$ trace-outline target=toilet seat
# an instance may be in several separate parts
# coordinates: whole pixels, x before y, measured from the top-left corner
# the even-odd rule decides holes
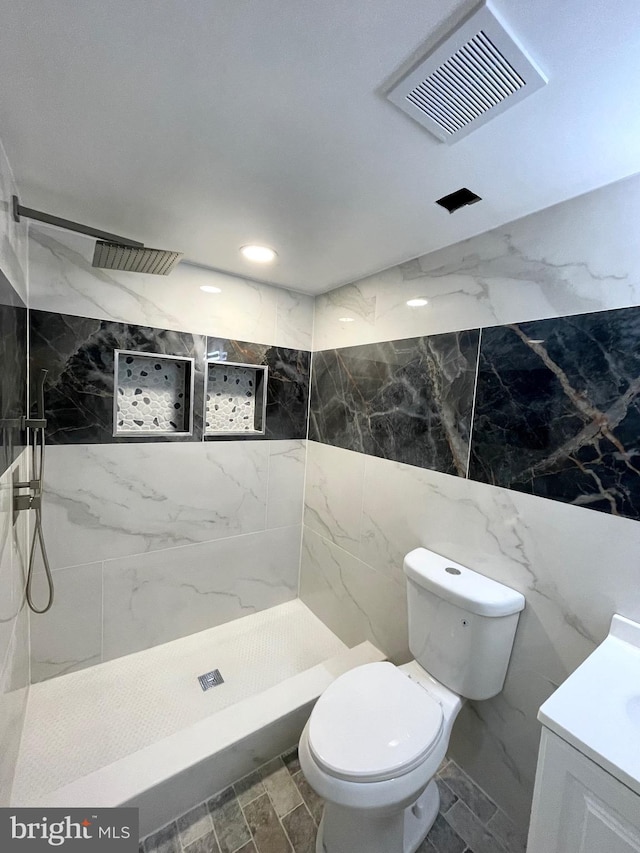
[[[443,713],[440,704],[418,685],[391,663],[379,662],[360,666],[340,676],[322,695],[315,706],[308,723],[308,741],[310,752],[320,768],[330,775],[347,781],[372,782],[388,780],[408,773],[425,761],[439,741],[443,726]]]

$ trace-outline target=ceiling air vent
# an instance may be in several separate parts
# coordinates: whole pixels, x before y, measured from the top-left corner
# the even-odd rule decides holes
[[[442,141],[452,144],[546,84],[546,78],[518,44],[488,4],[484,3],[388,93],[388,98]]]

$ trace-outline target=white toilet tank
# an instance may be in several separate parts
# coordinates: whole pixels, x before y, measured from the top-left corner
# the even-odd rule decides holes
[[[517,591],[424,548],[417,548],[406,555],[404,562],[404,571],[407,577],[409,647],[417,662],[436,679],[458,695],[472,699],[487,699],[499,693],[503,686],[520,612],[525,606],[524,596]]]

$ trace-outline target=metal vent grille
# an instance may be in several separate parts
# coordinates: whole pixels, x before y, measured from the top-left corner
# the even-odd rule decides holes
[[[93,267],[140,273],[160,275],[168,275],[179,261],[183,253],[149,248],[137,248],[124,246],[117,244],[97,241],[92,262]]]
[[[423,125],[443,141],[450,142],[462,137],[545,84],[546,79],[518,45],[486,3],[469,18],[412,72],[400,81],[389,94],[389,99]]]

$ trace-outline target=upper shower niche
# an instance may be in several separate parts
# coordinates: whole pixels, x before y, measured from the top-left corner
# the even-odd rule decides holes
[[[266,411],[267,366],[216,361],[208,361],[205,409],[205,436],[240,434],[254,434],[259,435],[265,433]]]
[[[114,361],[116,393],[114,400],[114,436],[174,435],[192,435],[192,410],[194,371],[194,360],[190,358],[120,350],[116,350]]]

